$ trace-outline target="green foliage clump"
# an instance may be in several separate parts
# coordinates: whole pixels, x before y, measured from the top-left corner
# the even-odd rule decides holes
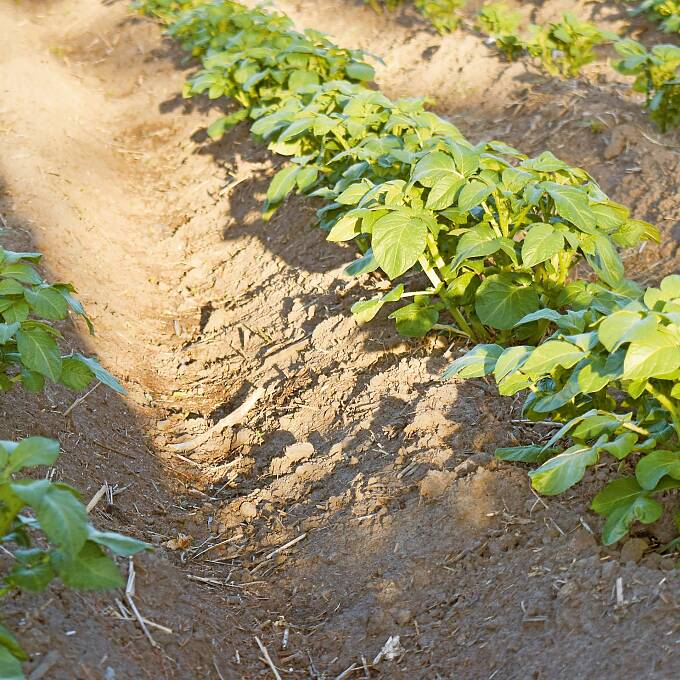
[[[527,47],[518,35],[521,17],[519,13],[508,8],[504,2],[492,2],[484,5],[477,14],[476,25],[479,31],[493,39],[499,50],[511,61],[517,58]]]
[[[635,13],[646,13],[650,19],[659,23],[661,28],[666,32],[676,33],[680,33],[680,0],[644,0],[635,8]]]
[[[458,12],[467,2],[467,0],[414,0],[415,6],[424,17],[432,23],[436,30],[443,34],[455,31],[459,26],[461,18]],[[383,7],[389,10],[395,10],[398,6],[402,4],[402,0],[363,0],[368,4],[376,11],[380,11]]]
[[[466,4],[467,0],[415,0],[416,6],[426,19],[427,18],[438,31],[443,34],[455,31],[458,27],[461,19],[457,11]]]
[[[62,355],[58,342],[62,336],[53,323],[67,318],[71,312],[83,317],[92,331],[92,325],[82,306],[74,296],[75,289],[69,284],[49,284],[44,281],[34,266],[42,256],[38,253],[13,252],[0,247],[0,354],[0,390],[7,390],[18,384],[31,391],[42,391],[46,378],[74,390],[83,390],[96,379],[119,392],[125,392],[118,382],[93,359],[77,353]]]
[[[593,509],[607,518],[602,534],[606,544],[621,540],[636,519],[648,524],[661,518],[662,507],[654,495],[680,487],[680,275],[667,276],[657,288],[642,289],[632,282],[623,282],[615,292],[580,280],[569,285],[574,308],[563,314],[547,309],[520,319],[519,326],[541,319],[549,321],[556,331],[537,347],[527,345],[505,348],[498,345],[479,345],[449,367],[448,375],[471,377],[494,374],[501,395],[511,395],[529,389],[523,408],[524,416],[535,421],[549,418],[564,425],[544,445],[501,449],[496,453],[502,459],[541,464],[530,474],[535,490],[550,495],[562,493],[582,479],[588,467],[600,463],[604,454],[635,474],[618,478],[606,485],[593,501]],[[572,442],[568,447],[557,447],[561,440]]]
[[[45,590],[56,577],[68,586],[80,590],[97,590],[121,587],[124,583],[116,563],[106,552],[119,556],[130,556],[148,548],[146,543],[116,533],[97,530],[90,522],[86,509],[75,490],[65,484],[53,482],[46,478],[32,479],[20,476],[25,469],[54,465],[59,455],[59,442],[41,437],[31,437],[18,442],[0,440],[0,548],[13,559],[11,565],[2,576],[1,597],[18,590],[39,592]],[[0,677],[22,680],[21,662],[28,658],[16,639],[6,627],[0,625]]]
[[[211,100],[229,95],[244,108],[219,119],[207,130],[212,137],[218,138],[237,123],[249,116],[258,118],[282,106],[292,95],[312,89],[329,80],[343,80],[360,83],[374,80],[374,69],[364,61],[362,51],[338,49],[321,33],[311,30],[299,33],[292,30],[292,22],[286,16],[257,9],[250,10],[237,3],[227,1],[201,5],[180,13],[168,32],[196,56],[202,57],[203,67],[185,86],[185,97],[206,93]]]
[[[618,39],[616,35],[602,30],[590,22],[580,20],[572,13],[568,12],[564,14],[560,22],[541,26],[531,25],[532,33],[526,44],[530,55],[539,59],[544,69],[551,75],[566,77],[576,77],[584,66],[592,62],[595,58],[594,47]]]
[[[680,47],[669,44],[657,45],[648,50],[642,44],[631,39],[626,39],[615,43],[615,49],[622,58],[614,63],[614,67],[622,74],[634,76],[633,90],[646,94],[645,106],[650,117],[658,126],[662,133],[680,124]]]

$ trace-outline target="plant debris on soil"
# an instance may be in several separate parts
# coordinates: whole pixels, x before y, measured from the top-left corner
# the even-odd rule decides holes
[[[43,599],[27,594],[4,599],[2,616],[31,654],[27,677],[72,680],[235,678],[416,678],[513,679],[610,678],[624,670],[632,677],[675,679],[680,672],[680,582],[675,559],[656,550],[675,535],[668,521],[640,528],[624,544],[605,549],[598,540],[601,520],[587,509],[602,472],[595,468],[571,494],[537,498],[522,467],[493,460],[495,447],[539,440],[547,426],[523,422],[517,407],[482,380],[442,383],[436,378],[461,348],[443,338],[401,339],[384,316],[369,327],[357,327],[349,308],[367,292],[342,273],[349,251],[313,227],[315,204],[311,199],[290,198],[268,224],[261,219],[261,200],[278,161],[240,125],[218,142],[207,140],[204,129],[217,116],[218,104],[178,95],[192,66],[151,20],[131,15],[125,2],[24,0],[0,5],[0,204],[6,248],[44,251],[45,276],[74,283],[98,330],[93,339],[80,321],[64,330],[71,345],[96,355],[130,390],[127,399],[98,389],[64,416],[75,397],[56,385],[37,396],[17,391],[2,394],[3,439],[40,435],[59,438],[64,452],[54,476],[76,486],[87,502],[105,487],[92,511],[96,524],[153,542],[155,553],[134,557],[137,605],[152,639],[146,636],[118,593],[81,594],[54,585]],[[426,96],[473,141],[498,137],[531,154],[547,149],[590,172],[611,196],[663,230],[663,246],[627,253],[627,266],[639,281],[651,283],[678,269],[680,222],[680,139],[676,133],[660,137],[619,77],[601,63],[590,65],[581,80],[561,81],[541,74],[524,61],[508,64],[471,32],[440,37],[409,12],[381,15],[348,0],[280,0],[276,5],[303,26],[326,30],[345,47],[362,47],[382,57],[377,79],[387,96]],[[624,20],[616,2],[585,5],[582,11],[613,30]],[[554,17],[573,2],[530,3],[543,20]],[[640,20],[637,32],[655,39],[654,28]]]

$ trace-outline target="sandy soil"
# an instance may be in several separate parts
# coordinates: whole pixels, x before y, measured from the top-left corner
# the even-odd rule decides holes
[[[544,501],[532,494],[523,468],[493,462],[494,447],[542,435],[519,422],[513,401],[500,399],[485,381],[442,384],[435,379],[455,351],[444,338],[401,340],[384,318],[358,328],[348,312],[352,303],[386,285],[375,277],[353,282],[341,273],[352,251],[327,242],[313,225],[314,202],[291,199],[267,225],[258,216],[267,181],[280,161],[250,139],[243,125],[218,143],[206,143],[205,130],[217,107],[177,96],[191,67],[150,21],[130,16],[124,4],[82,0],[0,3],[0,212],[8,222],[3,245],[43,250],[48,277],[74,282],[98,329],[94,339],[79,322],[65,329],[70,343],[95,353],[130,389],[125,400],[99,389],[65,419],[62,414],[75,397],[53,386],[43,395],[2,395],[2,438],[41,434],[60,438],[65,454],[56,475],[76,485],[87,499],[106,481],[121,492],[95,509],[96,523],[144,538],[158,546],[153,555],[135,558],[140,609],[145,617],[173,631],[152,628],[153,647],[134,623],[117,617],[116,594],[73,594],[55,585],[45,598],[15,597],[4,600],[1,612],[33,655],[29,670],[55,680],[273,677],[254,640],[260,638],[285,678],[334,678],[355,665],[348,677],[502,679],[610,678],[624,669],[631,677],[674,679],[680,672],[680,582],[673,557],[660,557],[653,549],[672,535],[668,524],[646,527],[623,545],[604,550],[597,541],[600,520],[588,511],[588,500],[610,471],[601,466],[572,494]],[[526,63],[507,65],[470,32],[440,38],[408,11],[387,18],[351,2],[295,0],[277,3],[302,24],[328,30],[341,45],[365,47],[384,59],[377,79],[389,95],[426,95],[473,140],[497,136],[531,153],[547,149],[593,173],[607,192],[664,231],[665,245],[627,254],[631,274],[649,282],[678,269],[680,136],[659,138],[628,91],[602,62],[590,66],[583,80],[564,82],[545,77]],[[614,28],[623,25],[614,3],[584,3],[580,11]],[[573,2],[524,3],[527,14],[550,19]],[[403,651],[395,661],[373,661],[389,636],[399,635]],[[255,396],[257,400],[246,415],[224,429],[211,427]],[[636,30],[645,41],[659,38],[640,21]],[[625,600],[618,604],[613,588],[620,578]]]

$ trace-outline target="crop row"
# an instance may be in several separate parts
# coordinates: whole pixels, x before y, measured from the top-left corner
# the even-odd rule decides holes
[[[253,133],[290,162],[274,176],[266,196],[268,216],[293,191],[325,199],[318,218],[330,241],[352,241],[360,255],[346,270],[351,276],[379,270],[395,283],[387,294],[354,304],[353,311],[361,322],[369,321],[383,306],[401,304],[391,314],[401,334],[420,337],[432,329],[447,330],[479,343],[451,366],[447,374],[468,378],[493,374],[502,394],[527,393],[523,414],[533,420],[552,420],[560,427],[547,444],[499,450],[498,457],[539,465],[531,474],[533,487],[545,494],[561,493],[582,479],[587,468],[610,457],[621,471],[632,472],[609,483],[594,500],[593,509],[606,517],[603,534],[606,544],[622,539],[634,521],[653,522],[663,510],[656,496],[680,485],[680,277],[667,277],[658,288],[645,289],[626,278],[619,250],[659,236],[654,226],[632,218],[628,208],[609,199],[589,174],[545,152],[532,159],[501,141],[471,143],[450,123],[426,110],[420,99],[391,100],[364,85],[373,75],[360,53],[338,49],[317,32],[296,33],[285,16],[225,0],[184,6],[162,0],[141,0],[140,8],[164,17],[170,34],[202,61],[202,69],[186,84],[186,97],[204,92],[214,100],[226,94],[242,105],[210,126],[216,136],[239,120],[250,119]],[[574,279],[573,270],[580,261],[591,267],[591,281]]]
[[[86,509],[76,491],[64,484],[53,482],[48,478],[25,478],[25,470],[40,466],[54,466],[60,451],[59,442],[41,437],[30,437],[18,442],[0,440],[0,549],[12,558],[11,566],[2,569],[0,598],[17,590],[42,591],[57,577],[68,586],[83,590],[112,588],[124,585],[117,566],[106,550],[117,556],[129,556],[147,547],[145,543],[115,533],[99,531],[90,523]],[[93,358],[77,353],[63,354],[60,348],[62,336],[55,324],[68,318],[71,313],[83,318],[93,333],[93,327],[70,284],[47,284],[35,267],[41,257],[39,253],[13,252],[0,247],[0,391],[7,391],[18,385],[29,391],[40,392],[48,380],[80,392],[93,384],[104,384],[118,392],[125,392],[117,381]],[[10,630],[0,624],[0,679],[23,680],[21,662],[29,659]]]
[[[487,37],[487,41],[493,43],[508,60],[514,60],[525,54],[535,59],[549,75],[575,78],[583,67],[595,60],[595,48],[611,42],[620,57],[612,65],[620,73],[634,78],[632,90],[646,94],[645,109],[663,133],[680,123],[680,48],[671,44],[660,44],[648,49],[639,42],[602,29],[591,22],[579,20],[572,12],[565,13],[559,21],[542,25],[530,24],[526,35],[520,34],[521,14],[511,9],[503,2],[492,2],[483,5],[477,13],[474,28]],[[461,23],[461,17],[456,11],[465,3],[460,0],[439,0],[435,2],[416,3],[425,16],[429,18],[440,32],[455,31]],[[646,12],[660,21],[664,30],[680,32],[680,4],[672,0],[649,0],[640,4],[636,13]],[[391,9],[400,4],[399,0],[388,0],[381,5]],[[376,8],[380,6],[375,0],[368,0]]]

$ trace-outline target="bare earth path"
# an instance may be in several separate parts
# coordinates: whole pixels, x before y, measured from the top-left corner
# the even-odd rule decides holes
[[[447,362],[445,338],[406,343],[386,320],[357,328],[348,308],[385,283],[370,277],[358,284],[341,273],[352,252],[328,243],[312,225],[314,204],[292,199],[267,225],[258,218],[262,193],[277,161],[240,126],[219,143],[206,143],[203,130],[215,114],[204,102],[184,102],[177,96],[189,66],[148,20],[131,18],[123,3],[61,0],[0,4],[0,212],[8,222],[2,245],[41,249],[49,277],[74,282],[98,329],[91,339],[80,325],[65,329],[71,343],[94,352],[130,389],[124,401],[99,389],[67,419],[61,415],[74,398],[54,387],[44,397],[0,394],[1,438],[38,434],[60,437],[66,456],[56,475],[74,483],[88,499],[106,482],[121,491],[95,510],[97,523],[132,533],[159,546],[154,554],[136,559],[139,604],[144,616],[173,632],[153,627],[154,647],[132,621],[121,620],[114,594],[75,595],[55,586],[44,599],[23,596],[3,601],[3,615],[34,655],[30,667],[55,680],[273,677],[254,640],[259,636],[285,678],[334,678],[355,664],[352,677],[502,679],[610,678],[624,668],[631,677],[670,679],[680,674],[680,582],[672,560],[650,550],[670,537],[670,526],[653,526],[622,547],[605,550],[596,541],[599,520],[587,510],[588,493],[599,482],[597,469],[575,495],[540,502],[531,492],[523,469],[492,462],[494,447],[533,437],[485,383],[442,384],[433,379]],[[279,3],[302,24],[331,30],[341,44],[371,48],[386,60],[378,75],[389,95],[437,95],[436,106],[472,137],[498,136],[532,153],[547,148],[592,172],[614,198],[634,207],[635,216],[656,221],[667,235],[665,248],[630,254],[630,264],[642,279],[677,270],[680,155],[659,143],[634,103],[591,68],[589,83],[561,83],[498,60],[472,35],[438,38],[406,16],[379,17],[355,3],[299,1]],[[403,653],[395,661],[372,662],[391,635],[399,635]],[[612,595],[618,578],[624,587],[624,603]],[[607,2],[602,19],[619,25]],[[550,2],[540,12],[556,12],[566,3]]]

